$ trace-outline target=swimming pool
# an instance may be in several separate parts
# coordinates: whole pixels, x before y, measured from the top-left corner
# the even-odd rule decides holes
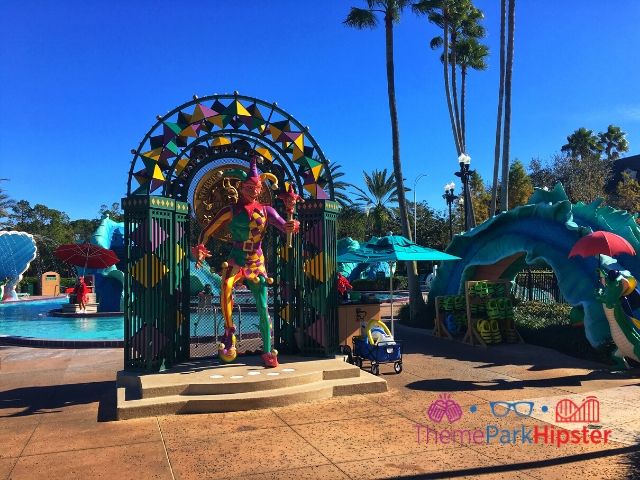
[[[97,341],[122,341],[124,333],[124,316],[64,318],[48,316],[49,311],[61,308],[68,300],[64,298],[50,300],[0,303],[0,336],[6,336],[48,340]],[[214,334],[217,326],[218,334],[222,335],[223,321],[219,309],[214,315],[211,311],[203,313],[191,312],[191,336],[205,336]],[[258,332],[258,317],[257,312],[243,311],[241,317],[236,310],[234,314],[234,321],[242,334]]]
[[[92,318],[81,317],[77,318],[61,318],[47,316],[50,310],[61,308],[64,303],[69,302],[65,297],[60,299],[23,302],[0,303],[0,335],[45,339],[88,340],[123,340],[123,316]]]

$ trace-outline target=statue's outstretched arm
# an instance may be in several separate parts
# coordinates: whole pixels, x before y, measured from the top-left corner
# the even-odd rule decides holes
[[[299,230],[299,223],[297,220],[285,221],[278,213],[273,207],[267,206],[266,211],[268,219],[269,224],[275,227],[279,230],[284,233],[297,233]]]
[[[209,224],[204,228],[199,237],[197,245],[192,248],[192,254],[196,261],[196,268],[200,268],[206,258],[212,256],[205,245],[212,236],[230,222],[232,218],[232,210],[231,205],[220,210]]]
[[[198,244],[206,244],[210,238],[214,235],[232,220],[232,211],[230,205],[221,209],[215,216],[212,220],[202,231],[200,235],[198,240]]]

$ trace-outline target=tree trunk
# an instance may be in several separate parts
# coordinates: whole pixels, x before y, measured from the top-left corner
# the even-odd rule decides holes
[[[392,131],[393,165],[397,188],[399,211],[403,236],[411,240],[412,238],[408,220],[408,213],[400,154],[399,129],[395,93],[394,63],[393,46],[393,19],[390,11],[387,11],[385,17],[386,49],[386,63],[388,87],[388,95],[390,116]],[[407,262],[407,274],[410,297],[410,311],[411,321],[415,322],[417,307],[424,304],[417,279],[417,267],[415,262]]]
[[[449,28],[446,16],[446,12],[443,8],[444,26],[444,32],[443,36],[444,42],[444,56],[443,69],[444,75],[445,93],[450,119],[456,149],[458,157],[462,152],[460,142],[457,131],[456,124],[453,112],[449,82],[448,64],[449,48],[448,38],[449,34]]]
[[[511,111],[512,81],[513,65],[514,43],[515,5],[515,0],[509,0],[508,25],[508,38],[506,56],[505,87],[505,108],[504,133],[502,167],[502,207],[505,211],[508,210],[508,184],[509,162],[510,131],[511,121]]]
[[[505,22],[506,12],[506,0],[501,0],[501,23],[500,46],[500,75],[497,119],[494,155],[494,164],[492,188],[492,196],[490,208],[490,217],[495,216],[497,199],[498,178],[500,162],[501,136],[503,111],[505,68],[505,52],[506,20]]]
[[[462,152],[466,152],[466,148],[463,136],[462,135],[460,126],[461,124],[459,107],[457,83],[456,49],[456,36],[453,32],[451,40],[451,86],[455,116],[455,124],[460,150]]]

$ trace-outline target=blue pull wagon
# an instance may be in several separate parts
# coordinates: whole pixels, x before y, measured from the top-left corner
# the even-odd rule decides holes
[[[394,340],[385,324],[379,321],[370,321],[366,329],[366,335],[352,336],[353,352],[349,346],[343,346],[343,353],[348,356],[346,360],[362,369],[365,362],[370,362],[370,372],[375,375],[379,375],[379,365],[393,363],[394,365],[394,370],[398,375],[402,370],[402,351],[401,342]]]

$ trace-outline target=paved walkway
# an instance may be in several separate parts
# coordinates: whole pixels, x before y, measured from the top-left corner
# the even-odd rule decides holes
[[[421,331],[399,326],[397,335],[405,339],[404,372],[394,376],[391,366],[381,367],[390,386],[389,393],[345,398],[266,410],[220,414],[157,417],[120,422],[113,421],[115,402],[114,373],[122,367],[122,350],[58,350],[0,347],[0,479],[85,479],[96,478],[139,479],[316,479],[413,478],[554,479],[631,479],[640,477],[640,421],[637,411],[640,395],[639,376],[611,374],[592,364],[529,345],[504,345],[484,350],[434,338]],[[556,422],[555,405],[566,397],[579,405],[590,394],[600,401],[599,420],[566,424]],[[499,419],[492,414],[489,402],[527,400],[534,403],[532,415],[520,418],[513,411]],[[447,402],[436,404],[431,416],[446,413],[439,424],[427,417],[429,406],[447,392],[460,407],[460,411]],[[550,437],[553,426],[554,444],[529,443],[527,438],[536,428]],[[560,447],[556,446],[563,425],[578,432]],[[480,443],[471,442],[476,428],[482,430]],[[602,440],[609,429],[608,443],[594,443],[594,436]],[[487,428],[492,440],[486,442]]]

